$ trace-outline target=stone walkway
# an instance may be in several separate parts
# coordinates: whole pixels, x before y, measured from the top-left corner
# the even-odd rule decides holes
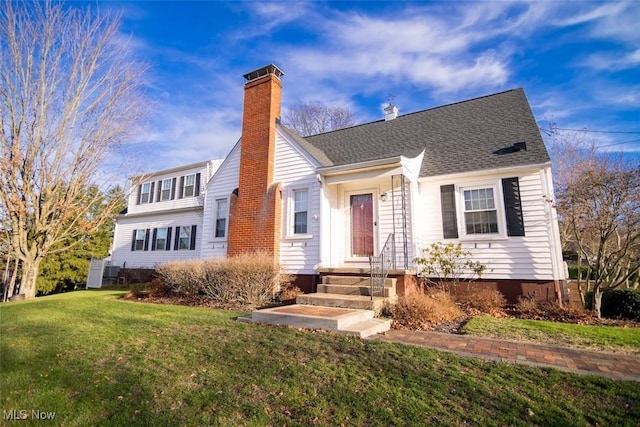
[[[591,351],[555,346],[477,337],[466,335],[455,335],[435,332],[421,331],[392,330],[369,338],[373,339],[422,346],[455,353],[462,356],[477,357],[490,360],[526,364],[539,367],[550,367],[574,373],[600,375],[616,379],[640,381],[640,356],[619,354]]]

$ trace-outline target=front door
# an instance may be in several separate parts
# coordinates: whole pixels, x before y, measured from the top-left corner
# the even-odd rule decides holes
[[[352,194],[350,197],[351,223],[351,256],[355,258],[368,257],[374,254],[374,232],[373,209],[373,193],[367,193],[365,194]]]

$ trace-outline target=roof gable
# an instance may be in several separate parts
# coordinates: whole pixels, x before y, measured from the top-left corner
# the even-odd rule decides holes
[[[523,90],[515,89],[496,94],[399,116],[392,120],[383,120],[304,138],[310,148],[304,148],[324,166],[335,166],[399,156],[414,157],[425,151],[420,171],[421,177],[525,165],[541,164],[549,161],[549,156]],[[525,142],[526,148],[515,149],[513,144]]]

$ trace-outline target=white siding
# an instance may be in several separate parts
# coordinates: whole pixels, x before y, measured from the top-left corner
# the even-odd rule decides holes
[[[124,217],[118,218],[118,224],[114,238],[114,245],[111,258],[113,265],[122,266],[126,264],[126,268],[152,268],[160,263],[168,261],[194,259],[199,258],[202,238],[202,212],[200,211],[182,212],[178,213],[174,212],[153,214],[142,216]],[[133,231],[137,229],[150,229],[163,227],[172,227],[171,250],[167,251],[159,250],[152,251],[150,241],[148,250],[136,251],[131,250]],[[173,241],[175,237],[175,227],[196,225],[196,243],[195,250],[174,250]]]
[[[215,238],[216,200],[224,198],[228,200],[232,192],[238,187],[239,181],[240,155],[240,144],[238,143],[232,150],[227,157],[208,184],[205,191],[205,206],[203,220],[203,243],[201,251],[201,258],[205,259],[212,258],[225,258],[227,254],[228,218],[227,219],[227,230],[225,238]]]
[[[419,213],[416,222],[418,248],[425,248],[435,242],[461,242],[464,248],[472,252],[472,258],[486,265],[487,269],[483,277],[489,279],[510,279],[553,280],[552,261],[553,251],[549,239],[550,216],[544,201],[540,170],[532,171],[500,176],[490,175],[454,180],[440,181],[436,179],[425,181],[419,184],[420,197],[416,207]],[[525,237],[497,237],[493,239],[479,238],[443,239],[440,189],[440,185],[459,184],[485,179],[500,179],[518,175],[525,232]],[[458,222],[460,231],[461,218],[458,212]],[[504,216],[504,211],[497,213]]]
[[[165,171],[159,171],[145,176],[132,179],[128,197],[128,214],[152,213],[160,211],[185,209],[192,208],[203,205],[203,193],[208,180],[215,171],[221,164],[221,160],[214,160],[206,163],[186,166]],[[179,198],[180,177],[200,173],[200,195]],[[166,200],[158,201],[158,187],[160,182],[165,179],[175,179],[175,194],[173,200]],[[138,203],[139,197],[139,184],[148,183],[154,183],[153,196],[153,202],[149,203]]]
[[[307,158],[294,142],[290,141],[278,132],[276,138],[274,181],[281,183],[282,199],[282,232],[280,250],[280,261],[283,269],[291,273],[306,274],[314,274],[320,262],[320,225],[321,205],[320,201],[321,187],[316,178],[315,167],[312,163],[311,159]],[[291,214],[291,199],[293,190],[308,188],[308,213],[307,217],[308,225],[307,235],[302,238],[293,234],[293,227]]]

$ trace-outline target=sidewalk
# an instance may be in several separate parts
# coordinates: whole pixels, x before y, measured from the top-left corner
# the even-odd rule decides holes
[[[477,357],[490,360],[526,364],[539,367],[550,367],[574,373],[600,375],[616,379],[640,381],[640,356],[600,352],[555,346],[477,337],[466,335],[457,335],[426,331],[391,330],[385,333],[376,335],[369,338],[393,342],[422,346],[455,353],[462,356]]]

